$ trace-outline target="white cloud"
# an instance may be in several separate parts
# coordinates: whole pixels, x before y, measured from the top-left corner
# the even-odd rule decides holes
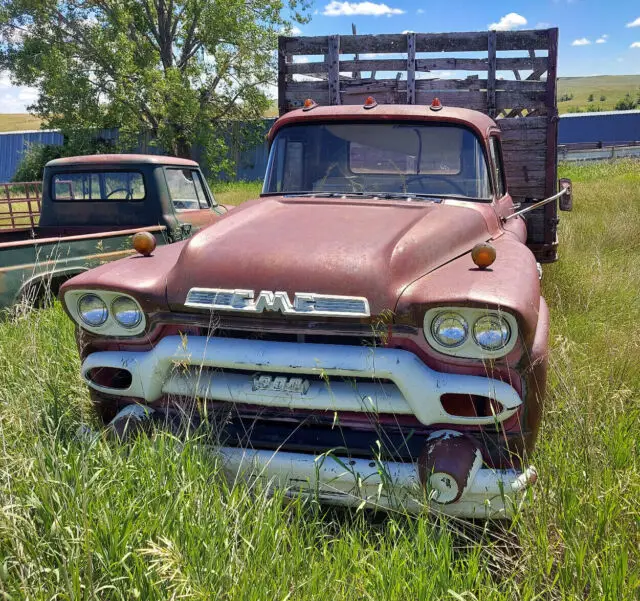
[[[626,27],[640,27],[640,17],[629,23],[627,23]]]
[[[590,45],[591,41],[585,37],[574,40],[571,45],[574,46],[583,46]]]
[[[358,15],[367,16],[387,16],[404,14],[404,10],[397,8],[393,8],[383,3],[378,3],[366,1],[364,2],[353,2],[333,0],[326,5],[322,14],[326,16],[354,16]]]
[[[302,31],[299,27],[295,26],[293,26],[290,30],[290,35],[295,36],[297,36],[302,35]]]
[[[630,48],[640,48],[640,42],[635,42],[630,45]]]
[[[411,30],[403,30],[402,33],[403,34],[415,33],[415,31]]]
[[[552,27],[551,23],[545,22],[539,22],[535,25],[535,29],[547,29]]]
[[[424,14],[426,11],[423,9],[417,9],[416,13],[419,14]]]
[[[517,13],[512,12],[504,16],[496,23],[491,23],[488,27],[489,30],[506,31],[510,30],[514,30],[527,24],[527,19],[521,15]]]
[[[603,44],[607,42],[609,36],[607,35],[609,34],[603,34],[601,37],[596,40],[596,44]]]
[[[24,86],[12,86],[8,73],[4,72],[0,72],[0,113],[27,113],[27,106],[31,104],[37,100],[38,94],[37,89]]]

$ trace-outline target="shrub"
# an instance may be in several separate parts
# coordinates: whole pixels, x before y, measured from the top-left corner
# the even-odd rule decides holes
[[[615,110],[632,110],[636,108],[640,105],[637,100],[634,100],[631,95],[627,93],[624,98],[620,99],[615,106]]]
[[[44,167],[48,161],[58,158],[80,155],[96,154],[115,151],[114,143],[100,139],[95,139],[85,136],[81,139],[66,139],[62,145],[46,144],[33,144],[28,146],[13,177],[13,181],[19,182],[24,181],[37,181],[42,179]]]

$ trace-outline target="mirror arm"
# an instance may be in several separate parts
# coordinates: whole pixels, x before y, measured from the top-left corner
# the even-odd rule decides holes
[[[568,193],[569,189],[570,188],[566,187],[556,194],[550,197],[543,200],[539,201],[512,214],[505,217],[502,217],[502,221],[505,222],[511,219],[527,213],[551,202],[555,200]]]

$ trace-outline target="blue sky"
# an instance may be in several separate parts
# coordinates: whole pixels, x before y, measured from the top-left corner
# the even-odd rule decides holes
[[[540,0],[536,2],[493,0],[446,0],[442,1],[410,0],[359,1],[317,0],[313,4],[311,22],[300,27],[301,35],[325,35],[333,33],[351,33],[351,22],[356,24],[358,33],[396,33],[408,30],[419,32],[469,31],[486,30],[490,27],[502,29],[524,29],[554,26],[560,27],[559,76],[581,76],[611,74],[640,74],[640,0]],[[25,112],[27,105],[35,100],[35,90],[12,86],[6,74],[0,73],[0,112]]]

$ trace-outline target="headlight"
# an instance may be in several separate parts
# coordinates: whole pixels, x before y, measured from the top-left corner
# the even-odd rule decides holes
[[[119,291],[84,289],[65,290],[63,301],[68,311],[75,322],[81,326],[83,330],[105,337],[127,337],[138,336],[145,331],[147,324],[146,317],[139,302],[133,297]]]
[[[434,307],[427,310],[424,316],[423,332],[429,345],[438,352],[455,357],[484,360],[495,359],[506,356],[514,349],[518,339],[518,324],[514,315],[507,311],[476,307],[455,306],[457,307]]]
[[[131,297],[119,296],[112,303],[111,308],[114,319],[122,326],[129,329],[134,328],[142,321],[142,312],[139,306]]]
[[[453,312],[446,312],[438,315],[433,321],[431,327],[431,331],[433,336],[439,343],[448,348],[454,348],[459,346],[464,343],[468,335],[468,326],[466,321],[460,314]]]
[[[510,336],[510,328],[508,323],[501,317],[497,315],[488,315],[477,320],[473,327],[473,338],[478,345],[487,350],[494,351],[501,349],[508,343]]]
[[[78,314],[84,323],[93,327],[98,327],[104,324],[108,318],[108,308],[101,298],[94,294],[90,293],[82,296],[78,302]]]

